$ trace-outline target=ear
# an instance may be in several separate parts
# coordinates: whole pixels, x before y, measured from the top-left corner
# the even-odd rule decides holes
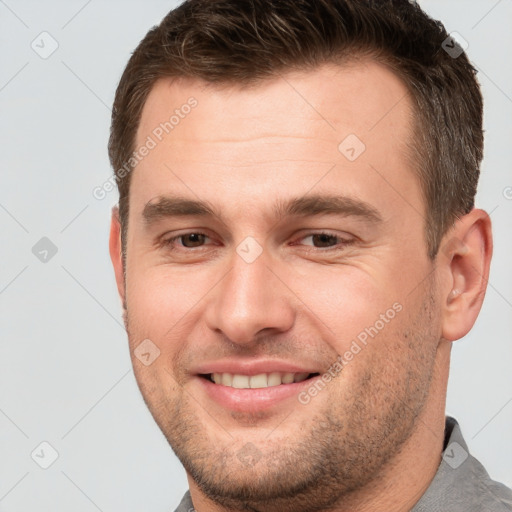
[[[109,244],[109,251],[114,270],[119,295],[123,304],[125,304],[125,284],[122,253],[121,234],[121,226],[119,218],[119,211],[118,206],[114,206],[112,210]]]
[[[490,218],[484,210],[474,209],[469,213],[460,218],[455,225],[443,238],[438,257],[437,266],[440,271],[442,296],[440,297],[443,314],[442,327],[442,335],[445,340],[454,341],[461,338],[467,334],[473,326],[480,311],[487,287],[492,253],[492,231]]]

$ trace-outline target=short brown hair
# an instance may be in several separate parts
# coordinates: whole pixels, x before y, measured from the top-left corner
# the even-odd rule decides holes
[[[124,253],[127,228],[131,171],[126,173],[126,164],[133,152],[142,109],[155,80],[165,77],[191,77],[211,83],[249,85],[290,70],[311,70],[323,63],[341,63],[355,56],[369,56],[390,67],[405,83],[413,100],[415,125],[412,146],[415,156],[415,167],[426,201],[425,234],[429,257],[435,258],[442,237],[460,215],[468,213],[473,208],[483,151],[482,98],[475,71],[464,52],[449,37],[443,25],[427,16],[416,3],[408,0],[187,0],[167,15],[158,26],[151,29],[140,43],[129,60],[116,91],[109,144],[109,154],[119,189],[119,207]],[[461,51],[449,52],[449,48],[454,47]]]

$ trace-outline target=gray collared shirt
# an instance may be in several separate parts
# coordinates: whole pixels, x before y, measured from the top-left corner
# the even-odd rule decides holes
[[[470,455],[457,421],[450,417],[446,417],[445,448],[442,455],[442,459],[437,472],[429,487],[410,512],[512,512],[512,490],[501,484],[491,480],[485,469],[474,457]],[[187,491],[175,512],[195,512],[191,499],[189,491]]]

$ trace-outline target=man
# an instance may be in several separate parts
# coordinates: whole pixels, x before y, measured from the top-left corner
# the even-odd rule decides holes
[[[147,406],[186,470],[190,489],[177,510],[218,511],[512,511],[512,492],[490,479],[481,465],[469,454],[456,421],[445,417],[445,398],[452,342],[464,336],[474,324],[483,301],[493,251],[489,215],[473,206],[482,154],[482,100],[473,67],[442,26],[406,0],[251,0],[189,0],[173,11],[143,39],[127,65],[116,94],[109,149],[120,192],[119,208],[113,210],[110,246],[136,378]]]

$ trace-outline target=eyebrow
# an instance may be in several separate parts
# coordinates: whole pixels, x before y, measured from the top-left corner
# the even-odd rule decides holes
[[[289,217],[301,217],[327,215],[352,216],[361,218],[371,223],[377,224],[383,221],[382,216],[373,206],[363,201],[346,196],[328,195],[310,195],[284,200],[278,200],[273,207],[273,213],[276,218]],[[166,218],[191,216],[210,217],[217,217],[224,223],[222,213],[207,201],[195,200],[179,196],[160,196],[145,205],[142,214],[144,221],[148,225]]]

